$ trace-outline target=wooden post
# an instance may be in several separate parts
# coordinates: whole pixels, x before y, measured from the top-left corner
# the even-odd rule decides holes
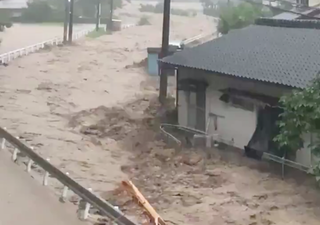
[[[108,26],[109,31],[111,31],[112,33],[113,29],[113,6],[114,8],[113,4],[114,6],[113,2],[114,4],[113,0],[110,0],[110,11],[109,24],[109,28]]]
[[[96,13],[96,31],[99,31],[100,24],[101,12],[101,0],[97,0]]]
[[[68,40],[70,44],[72,43],[73,39],[73,21],[74,5],[74,0],[70,0],[70,4],[69,19],[69,35]]]

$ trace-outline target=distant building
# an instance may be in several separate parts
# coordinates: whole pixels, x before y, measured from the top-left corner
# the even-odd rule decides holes
[[[24,9],[25,9],[29,6],[27,6],[28,0],[0,0],[0,16],[2,12],[3,13],[11,13],[9,14],[13,17],[17,17],[21,16],[22,13]]]

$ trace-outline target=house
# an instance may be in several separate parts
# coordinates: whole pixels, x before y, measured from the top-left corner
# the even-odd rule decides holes
[[[161,59],[160,53],[161,55],[161,47],[148,47],[147,50],[148,57],[147,58],[147,66],[148,74],[152,76],[159,76],[159,72],[158,61],[160,57]],[[171,55],[175,52],[182,49],[181,44],[181,42],[170,42],[169,45],[169,55]],[[175,73],[171,73],[170,75],[174,74]]]
[[[24,9],[25,9],[28,7],[27,2],[28,4],[28,0],[0,0],[0,14],[3,13],[9,13],[11,17],[20,17]]]
[[[255,24],[241,29],[231,31],[223,36],[193,48],[183,50],[161,60],[164,65],[176,68],[177,73],[178,107],[178,124],[204,131],[209,135],[216,137],[221,141],[242,149],[247,148],[267,152],[274,147],[272,139],[278,132],[276,124],[282,109],[278,106],[279,98],[295,89],[304,89],[316,76],[320,70],[320,21],[306,20],[278,20],[262,18],[257,20]],[[295,160],[303,165],[310,166],[314,159],[309,149],[305,148],[298,151]],[[311,135],[306,135],[305,139],[306,147],[311,140]]]
[[[298,6],[300,7],[296,7],[290,10],[292,12],[284,12],[277,15],[272,18],[274,19],[293,20],[304,19],[319,19],[320,21],[320,8],[311,8],[307,6]]]

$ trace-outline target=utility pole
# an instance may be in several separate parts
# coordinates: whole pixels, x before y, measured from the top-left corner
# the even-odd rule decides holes
[[[68,35],[68,30],[69,14],[69,1],[71,0],[65,0],[65,14],[64,23],[63,38],[63,43],[65,44],[67,43]]]
[[[69,19],[69,35],[68,40],[70,44],[72,43],[73,39],[73,22],[74,6],[74,0],[70,0],[70,4]]]
[[[170,23],[170,1],[172,0],[164,0],[163,20],[162,35],[162,46],[160,56],[160,58],[163,58],[167,56],[169,51],[169,43]],[[162,63],[160,65],[160,81],[159,96],[159,100],[162,105],[165,104],[167,96],[168,73],[167,67],[166,69]]]
[[[113,3],[114,3],[113,0],[110,0],[110,12],[109,23],[107,27],[107,28],[109,31],[113,31],[113,6],[114,8]]]
[[[100,24],[101,12],[101,0],[97,0],[96,13],[96,31],[99,31]]]

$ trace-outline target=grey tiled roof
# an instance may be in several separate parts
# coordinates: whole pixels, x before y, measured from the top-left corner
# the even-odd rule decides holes
[[[320,25],[318,22],[310,21],[311,26],[315,29],[276,27],[274,23],[272,26],[256,25],[252,25],[242,29],[231,31],[226,35],[193,48],[183,50],[165,58],[161,61],[170,65],[199,69],[216,73],[232,76],[279,84],[299,88],[304,88],[320,73]],[[289,27],[294,25],[290,22]],[[299,24],[300,27],[305,24]]]

